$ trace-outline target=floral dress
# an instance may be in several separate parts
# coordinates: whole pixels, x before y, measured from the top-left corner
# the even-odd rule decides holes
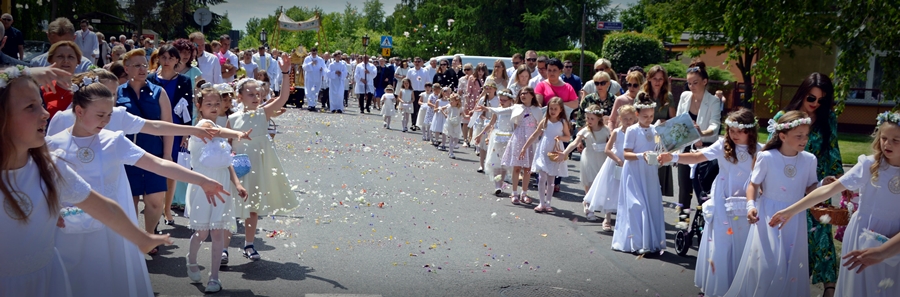
[[[838,262],[836,258],[836,251],[832,237],[832,226],[828,224],[822,224],[807,210],[806,222],[807,221],[809,256],[809,267],[812,283],[833,283],[837,281]],[[827,119],[830,131],[820,131],[814,124],[811,128],[808,141],[805,150],[816,156],[818,161],[816,169],[817,177],[820,181],[827,176],[838,176],[844,173],[840,150],[838,145],[837,122],[835,115],[832,111]],[[823,145],[822,133],[831,133],[829,145]],[[780,111],[773,117],[776,121],[786,112]],[[830,199],[824,204],[831,205]]]

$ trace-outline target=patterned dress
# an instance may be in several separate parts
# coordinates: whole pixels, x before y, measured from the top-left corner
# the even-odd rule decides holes
[[[519,152],[536,129],[542,113],[539,108],[534,106],[526,107],[516,104],[514,108],[511,120],[515,127],[512,135],[501,160],[502,166],[512,167],[516,166],[521,167],[530,168],[534,154],[534,146],[532,145],[525,150],[525,155],[523,159],[518,158]]]
[[[837,281],[838,261],[832,235],[832,226],[828,224],[822,224],[807,210],[806,220],[808,229],[809,267],[812,283],[833,283]],[[838,145],[837,124],[836,115],[832,112],[827,119],[830,131],[819,131],[814,124],[810,131],[809,138],[805,150],[816,156],[818,161],[816,169],[817,177],[820,181],[827,176],[838,176],[844,173],[840,150]],[[822,133],[831,133],[829,145],[823,145]],[[786,112],[780,111],[773,117],[776,121]],[[831,205],[830,199],[824,203]]]

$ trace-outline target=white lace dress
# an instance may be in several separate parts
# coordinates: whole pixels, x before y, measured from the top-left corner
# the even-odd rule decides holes
[[[643,250],[653,253],[666,249],[666,243],[664,215],[657,166],[649,165],[642,157],[637,160],[625,160],[620,181],[620,197],[618,201],[616,224],[612,244],[612,249],[626,252],[637,252]],[[624,149],[632,149],[634,153],[642,153],[654,150],[656,145],[654,139],[656,133],[652,126],[644,128],[636,124],[627,129],[625,136]]]

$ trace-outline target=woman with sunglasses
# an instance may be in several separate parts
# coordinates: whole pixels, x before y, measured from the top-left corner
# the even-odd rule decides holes
[[[598,72],[594,74],[592,81],[588,83],[595,85],[596,93],[588,94],[580,103],[576,115],[576,121],[577,129],[585,127],[585,110],[592,105],[598,105],[603,112],[604,117],[609,116],[615,102],[615,96],[609,90],[611,81],[609,75],[605,72]]]
[[[454,93],[458,83],[458,78],[456,72],[449,67],[449,60],[444,60],[439,62],[439,66],[434,76],[432,81],[439,84],[443,86],[447,86],[451,88]]]
[[[776,121],[788,111],[802,111],[808,114],[812,122],[805,150],[815,155],[818,161],[816,170],[818,179],[822,180],[827,176],[839,177],[844,173],[838,141],[836,116],[833,110],[834,104],[834,87],[828,76],[814,71],[803,81],[788,105],[772,118]],[[829,297],[834,295],[835,284],[837,280],[838,258],[832,238],[832,228],[830,224],[822,223],[807,210],[808,244],[809,266],[811,279],[813,284],[824,283],[825,290],[822,296]],[[831,205],[830,199],[824,202],[825,205]]]
[[[721,100],[717,98],[706,90],[709,78],[705,63],[696,58],[690,65],[687,71],[686,79],[689,90],[682,93],[678,102],[676,115],[688,114],[694,122],[694,125],[701,134],[701,140],[693,145],[685,148],[684,152],[688,154],[691,150],[713,145],[718,139],[721,120]],[[701,198],[711,191],[711,185],[718,172],[718,163],[715,159],[694,165],[695,177],[691,178],[691,166],[683,164],[677,164],[677,177],[679,188],[677,195],[680,206],[675,208],[681,215],[681,209],[691,209],[691,191],[696,196],[698,203],[702,203]],[[686,229],[687,217],[679,224],[683,224]]]
[[[621,106],[633,104],[641,87],[645,81],[645,77],[642,71],[634,70],[630,70],[626,77],[626,83],[624,86],[627,91],[623,95],[616,97],[611,111],[607,111],[608,118],[605,118],[608,127],[618,127],[618,110]]]
[[[621,92],[622,87],[617,81],[618,78],[616,72],[612,68],[611,63],[608,59],[600,58],[594,64],[593,68],[595,72],[605,72],[610,76],[610,81],[609,92],[613,94],[614,96],[618,96]],[[585,83],[581,90],[580,94],[582,98],[588,95],[596,92],[596,85],[589,83]]]

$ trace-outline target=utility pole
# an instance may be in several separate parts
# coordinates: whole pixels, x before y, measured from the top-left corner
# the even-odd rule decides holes
[[[586,11],[586,3],[583,3],[583,7],[581,40],[580,42],[581,44],[581,53],[579,71],[579,78],[580,76],[584,82],[584,78],[585,79],[583,74],[584,58],[585,36]]]

